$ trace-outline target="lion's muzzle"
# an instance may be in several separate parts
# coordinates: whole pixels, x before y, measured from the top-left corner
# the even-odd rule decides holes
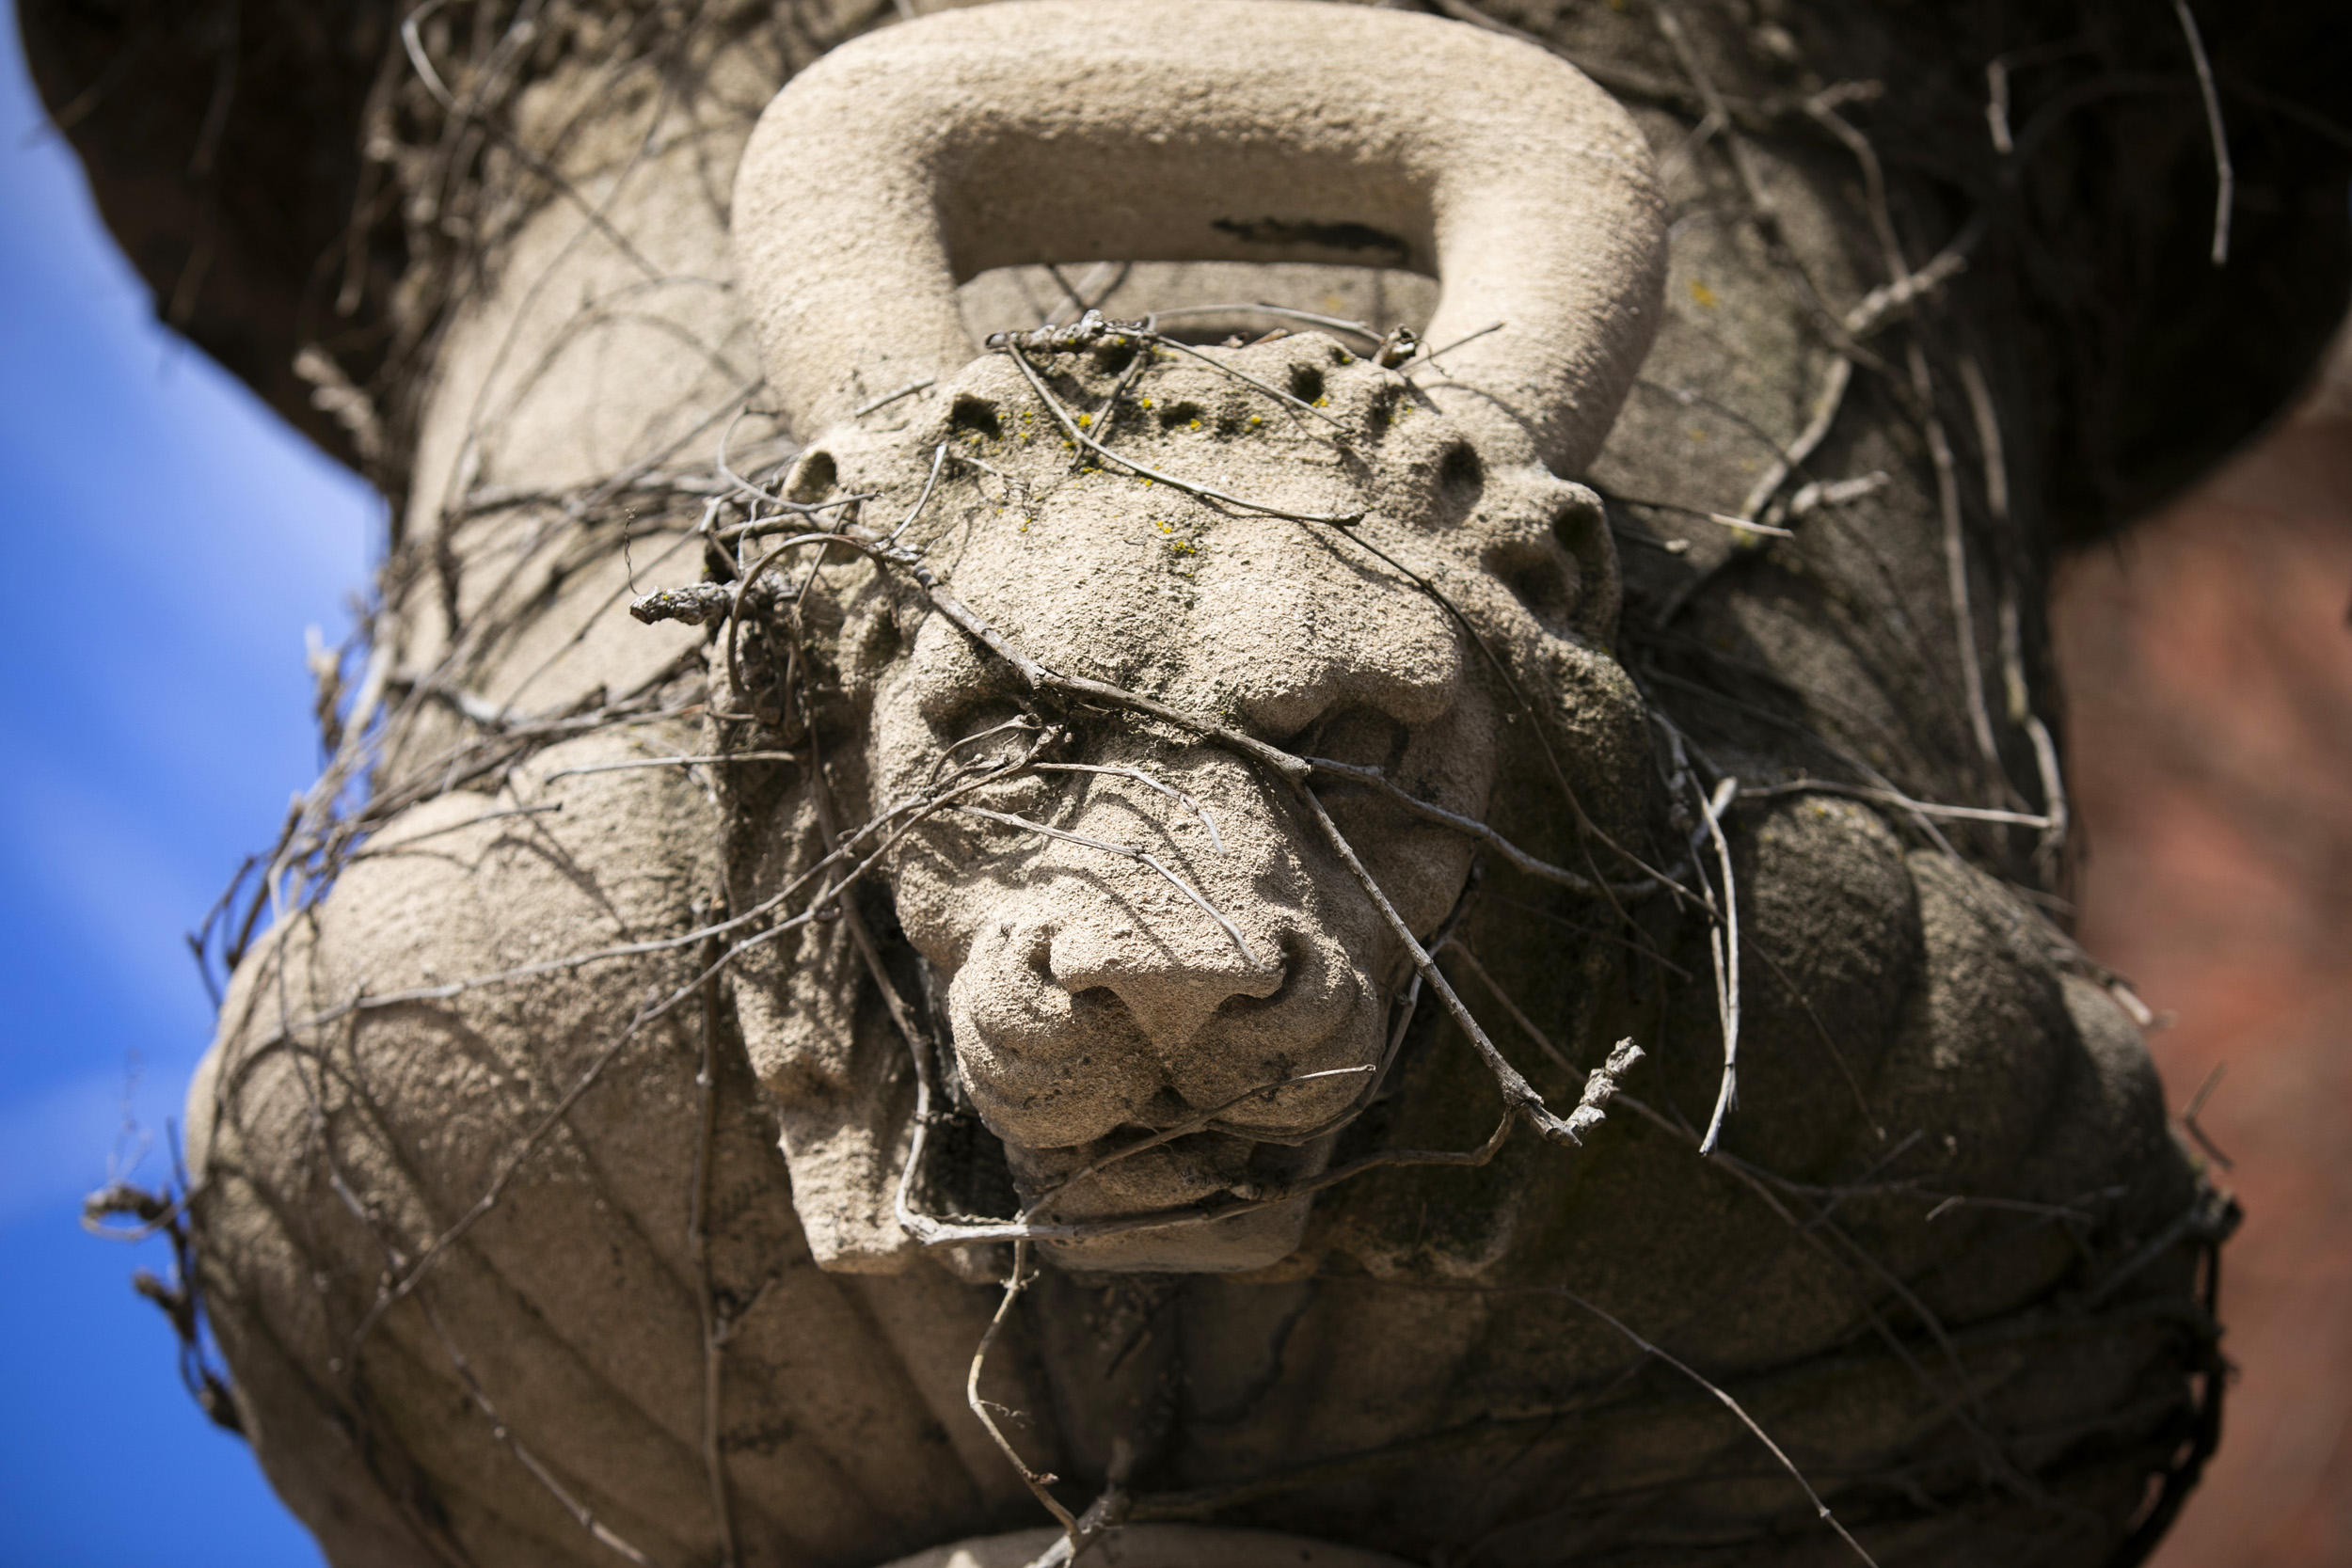
[[[1041,848],[1021,884],[1002,891],[948,986],[955,1048],[965,1092],[1006,1146],[1024,1201],[1040,1220],[1082,1224],[1182,1212],[1183,1223],[1055,1247],[1095,1267],[1232,1269],[1271,1262],[1295,1245],[1304,1201],[1204,1225],[1198,1212],[1262,1199],[1321,1170],[1338,1122],[1363,1101],[1381,1056],[1385,1011],[1377,979],[1389,948],[1360,898],[1314,873],[1282,811],[1255,790],[1255,810],[1226,807],[1221,851],[1159,814],[1158,870],[1061,840]],[[1097,837],[1138,837],[1146,809],[1121,787],[1091,792],[1072,831]]]

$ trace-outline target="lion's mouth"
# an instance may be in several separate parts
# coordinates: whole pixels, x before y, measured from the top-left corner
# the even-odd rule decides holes
[[[1292,1146],[1207,1130],[1168,1138],[1131,1126],[1085,1145],[1039,1150],[1008,1144],[1006,1153],[1025,1209],[1034,1224],[1077,1227],[1077,1233],[1047,1242],[1047,1250],[1067,1266],[1106,1270],[1227,1272],[1270,1266],[1295,1249],[1311,1200],[1298,1190],[1327,1165],[1336,1133]]]
[[[1208,1130],[1155,1143],[1149,1130],[1131,1128],[1082,1147],[1039,1150],[1009,1148],[1008,1155],[1032,1217],[1051,1223],[1070,1223],[1279,1198],[1320,1169],[1327,1155],[1327,1138],[1296,1147]]]

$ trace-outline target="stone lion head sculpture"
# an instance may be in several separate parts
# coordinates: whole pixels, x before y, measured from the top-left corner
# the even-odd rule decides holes
[[[447,477],[446,576],[404,581],[376,669],[409,688],[359,849],[240,964],[189,1121],[196,1275],[256,1451],[338,1561],[869,1561],[1036,1519],[1050,1472],[1137,1521],[1264,1525],[1384,1551],[1841,1560],[1829,1502],[1888,1560],[1978,1560],[1993,1540],[2127,1562],[2161,1531],[2218,1430],[2213,1255],[2233,1212],[2167,1134],[2162,1085],[2107,978],[2000,882],[2037,817],[1969,784],[1962,605],[1945,613],[1947,483],[1897,401],[1854,397],[1806,495],[1844,507],[1761,549],[1645,531],[1642,515],[1779,484],[1645,408],[1609,434],[1657,326],[1654,390],[1763,362],[1807,309],[1745,227],[1684,230],[1682,267],[1718,239],[1722,313],[1661,324],[1662,209],[1628,116],[1557,58],[1454,24],[1379,8],[1210,0],[1175,8],[1026,0],[890,26],[793,76],[745,147],[730,214],[709,172],[738,145],[644,82],[659,139],[605,135],[581,166],[639,169],[608,222],[678,264],[673,317],[556,207],[511,250],[511,289],[452,330],[419,472]],[[1443,289],[1420,342],[1290,311],[1226,342],[1184,341],[1150,318],[969,334],[958,283],[1012,263],[1122,259],[1402,267]],[[1781,153],[1791,236],[1855,309],[1897,297],[1841,256],[1870,237],[1845,167]],[[471,447],[485,381],[548,300],[548,338],[623,332],[644,351],[537,356],[528,416]],[[1821,360],[1784,344],[1756,438],[1814,420]],[[1647,707],[1617,657],[1620,566],[1588,473],[1622,500]],[[719,423],[748,396],[791,434],[790,462],[732,462]],[[648,631],[615,614],[632,581],[697,552],[707,579],[638,600],[691,624]],[[723,50],[712,100],[765,104],[777,84]],[[562,466],[574,429],[630,428],[584,481]],[[634,490],[691,441],[718,451]],[[1643,109],[1660,146],[1690,127]]]
[[[843,530],[857,548],[738,546],[813,641],[806,667],[729,646],[739,689],[808,680],[826,839],[872,823],[891,898],[866,920],[902,931],[915,965],[889,984],[894,1018],[937,1046],[923,1119],[963,1109],[1001,1143],[1025,1222],[1065,1265],[1111,1270],[1247,1271],[1292,1252],[1340,1127],[1379,1093],[1418,954],[1461,899],[1478,840],[1459,826],[1515,802],[1518,836],[1597,880],[1636,875],[1616,846],[1640,818],[1648,750],[1638,695],[1610,655],[1619,595],[1613,548],[1597,497],[1569,480],[1597,452],[1652,336],[1664,245],[1647,154],[1624,112],[1574,70],[1467,28],[1427,28],[1443,69],[1298,75],[1279,66],[1304,6],[1239,3],[1172,12],[1045,3],[954,17],[836,51],[778,97],[755,134],[736,188],[736,260],[785,421],[807,442],[783,486],[787,533]],[[1346,261],[1371,255],[1443,280],[1424,355],[1307,325],[1236,346],[1189,346],[1137,322],[1001,336],[977,356],[953,293],[959,280],[1001,264],[1117,258]],[[797,1202],[818,1256],[834,1268],[897,1268],[919,1230],[903,1044],[861,1064],[834,969],[795,959],[745,1009],[755,1063],[782,1103]],[[1368,65],[1384,58],[1385,19],[1313,8],[1319,37]],[[892,814],[955,793],[903,832]]]

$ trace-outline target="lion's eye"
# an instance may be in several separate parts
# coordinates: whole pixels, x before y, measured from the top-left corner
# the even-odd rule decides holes
[[[827,451],[818,448],[800,454],[787,473],[785,483],[786,499],[802,504],[813,503],[825,498],[837,483],[836,460]]]
[[[1546,629],[1557,635],[1573,627],[1581,599],[1578,562],[1549,537],[1541,542],[1516,542],[1496,551],[1489,567]]]
[[[933,719],[931,727],[943,748],[953,749],[960,762],[1003,752],[1007,749],[1018,750],[1029,722],[1022,708],[1008,695],[992,695],[960,703],[942,719]]]
[[[1359,767],[1392,768],[1401,762],[1411,738],[1408,728],[1391,716],[1366,706],[1351,706],[1324,716],[1283,746],[1295,755],[1311,755]]]
[[[1458,442],[1448,448],[1438,461],[1431,500],[1433,523],[1441,528],[1456,527],[1475,512],[1484,495],[1486,480],[1484,464],[1475,449],[1467,442]]]

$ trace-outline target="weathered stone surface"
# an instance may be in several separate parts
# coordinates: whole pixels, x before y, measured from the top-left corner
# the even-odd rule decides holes
[[[938,1087],[914,1208],[1058,1225],[980,1384],[1073,1506],[1123,1475],[1137,1519],[1260,1527],[1416,1557],[1480,1545],[1498,1561],[1827,1562],[1846,1552],[1790,1476],[1680,1365],[1727,1389],[1885,1562],[1977,1562],[2002,1542],[2090,1559],[2123,1542],[2198,1415],[2191,1378],[2214,1370],[2196,1274],[2219,1213],[2168,1135],[2144,1052],[2114,995],[2011,884],[2033,876],[2032,808],[2031,684],[1980,749],[1969,694],[2003,673],[1994,606],[2034,570],[1965,533],[1956,606],[1931,446],[1894,382],[1860,377],[1806,473],[1872,482],[1770,536],[1716,524],[1809,421],[1833,354],[1754,225],[1698,226],[1658,289],[1660,212],[1725,201],[1727,169],[1680,155],[1654,183],[1639,141],[1675,149],[1689,127],[1655,108],[1634,119],[1535,49],[1424,18],[1270,3],[1139,8],[1052,2],[927,20],[847,48],[750,131],[782,68],[752,44],[712,51],[675,106],[558,68],[524,95],[522,133],[575,123],[564,169],[627,249],[560,204],[522,221],[438,354],[408,521],[428,569],[397,584],[385,639],[419,699],[386,744],[385,779],[427,772],[488,734],[651,693],[660,721],[596,725],[402,814],[243,970],[191,1126],[209,1300],[270,1473],[339,1562],[593,1562],[617,1540],[654,1562],[870,1563],[1038,1516],[963,1399],[1011,1249],[985,1236],[927,1250],[898,1214],[921,1067]],[[1432,341],[1507,320],[1432,370],[1317,329],[1191,355],[1111,330],[1082,352],[973,355],[951,283],[996,263],[1120,255],[1331,260],[1296,234],[1345,219],[1442,275]],[[1325,809],[1383,892],[1534,1090],[1564,1114],[1618,1039],[1647,1054],[1581,1148],[1517,1132],[1486,1164],[1378,1168],[1310,1196],[1288,1189],[1382,1151],[1478,1149],[1509,1106],[1320,828]],[[810,513],[723,554],[691,534],[706,492],[670,490],[623,534],[599,486],[718,437],[762,352],[785,420],[727,423],[734,470]],[[1837,156],[1790,144],[1754,152],[1811,282],[1848,308],[1874,283],[1870,226]],[[744,578],[784,537],[853,517],[866,549],[802,550],[724,633],[623,616],[630,586]],[[851,891],[814,876],[843,837],[968,766],[1057,736],[1035,760],[1136,772],[1011,772],[906,833]],[[1362,768],[1571,874],[1550,879],[1342,774],[1298,783],[1265,750]],[[1717,1154],[1702,1156],[1737,982],[1740,1078]],[[1006,651],[1199,721],[1039,686]],[[1737,906],[1740,959],[1719,982],[1708,898]],[[958,164],[975,120],[1021,154]],[[1200,1127],[1051,1192],[1131,1142]],[[754,148],[730,235],[723,194],[747,136]],[[738,751],[789,757],[571,771]],[[1117,240],[1090,245],[1082,218],[1118,203]],[[1205,215],[1274,236],[1221,248]]]

